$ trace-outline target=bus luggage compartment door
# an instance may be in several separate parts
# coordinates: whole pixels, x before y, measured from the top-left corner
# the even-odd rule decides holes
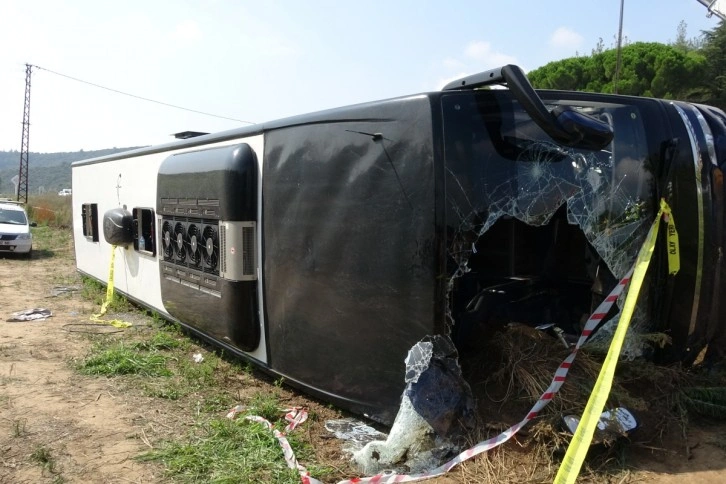
[[[159,170],[157,210],[160,217],[159,223],[160,271],[162,301],[167,311],[184,324],[244,351],[254,351],[259,344],[261,334],[258,312],[258,282],[256,234],[258,163],[254,152],[246,143],[172,155],[162,163]]]

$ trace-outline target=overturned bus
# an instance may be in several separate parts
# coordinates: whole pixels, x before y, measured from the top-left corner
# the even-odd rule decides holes
[[[107,283],[111,250],[116,250],[114,286],[123,295],[312,394],[387,424],[396,414],[404,385],[405,357],[412,346],[428,335],[449,337],[461,355],[478,351],[495,328],[513,321],[534,326],[550,324],[576,335],[589,314],[631,267],[663,197],[670,203],[681,237],[681,271],[673,277],[667,273],[665,244],[659,242],[634,321],[637,330],[667,333],[673,342],[653,357],[666,361],[692,361],[705,350],[707,363],[722,359],[726,307],[722,304],[724,193],[722,167],[726,159],[726,115],[709,106],[644,98],[575,92],[534,91],[517,66],[507,66],[450,84],[440,91],[335,109],[78,162],[72,165],[73,225],[77,266],[81,273]],[[487,87],[505,83],[506,89]]]

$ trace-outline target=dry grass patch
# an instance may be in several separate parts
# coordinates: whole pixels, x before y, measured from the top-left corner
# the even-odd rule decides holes
[[[639,428],[626,437],[609,439],[591,446],[581,477],[584,482],[630,482],[632,462],[630,458],[632,446],[663,448],[668,435],[682,438],[688,431],[689,421],[703,416],[726,419],[726,380],[699,368],[686,370],[678,366],[660,366],[644,360],[619,362],[615,379],[606,408],[625,407],[633,413],[639,422]],[[462,358],[462,366],[478,401],[478,410],[481,426],[471,438],[472,443],[491,438],[522,419],[549,386],[556,370],[570,351],[559,341],[527,326],[509,325],[504,331],[493,334],[485,348]],[[582,415],[605,355],[587,347],[580,350],[564,384],[548,406],[540,412],[537,418],[506,444],[467,464],[464,472],[477,482],[552,482],[571,437],[563,422],[564,415]]]

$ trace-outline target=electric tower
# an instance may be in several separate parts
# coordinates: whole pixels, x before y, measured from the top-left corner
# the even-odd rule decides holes
[[[32,65],[26,63],[26,78],[24,103],[22,140],[21,142],[20,161],[17,190],[17,201],[22,201],[27,204],[28,194],[28,170],[29,148],[29,135],[30,123],[29,119],[30,105],[30,99],[31,77]]]

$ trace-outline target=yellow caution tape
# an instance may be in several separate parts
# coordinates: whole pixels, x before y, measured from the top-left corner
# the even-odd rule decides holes
[[[660,209],[667,224],[667,248],[668,256],[669,274],[674,275],[680,270],[680,258],[679,254],[680,250],[678,233],[675,226],[675,222],[670,208],[667,204],[664,199],[661,199],[661,207]]]
[[[621,313],[619,322],[601,370],[578,426],[555,478],[554,484],[573,484],[577,478],[591,443],[592,438],[609,395],[617,363],[638,296],[655,247],[661,218],[665,218],[668,225],[668,250],[669,274],[676,274],[680,267],[678,237],[670,207],[662,198],[659,212],[649,231],[645,242],[638,255],[630,285]]]
[[[95,323],[106,324],[119,328],[124,328],[132,326],[131,323],[115,319],[113,320],[108,320],[100,319],[106,314],[109,304],[112,302],[114,294],[114,268],[115,252],[116,246],[112,245],[111,249],[110,268],[105,301],[103,303],[101,307],[100,312],[91,316],[90,320]]]

